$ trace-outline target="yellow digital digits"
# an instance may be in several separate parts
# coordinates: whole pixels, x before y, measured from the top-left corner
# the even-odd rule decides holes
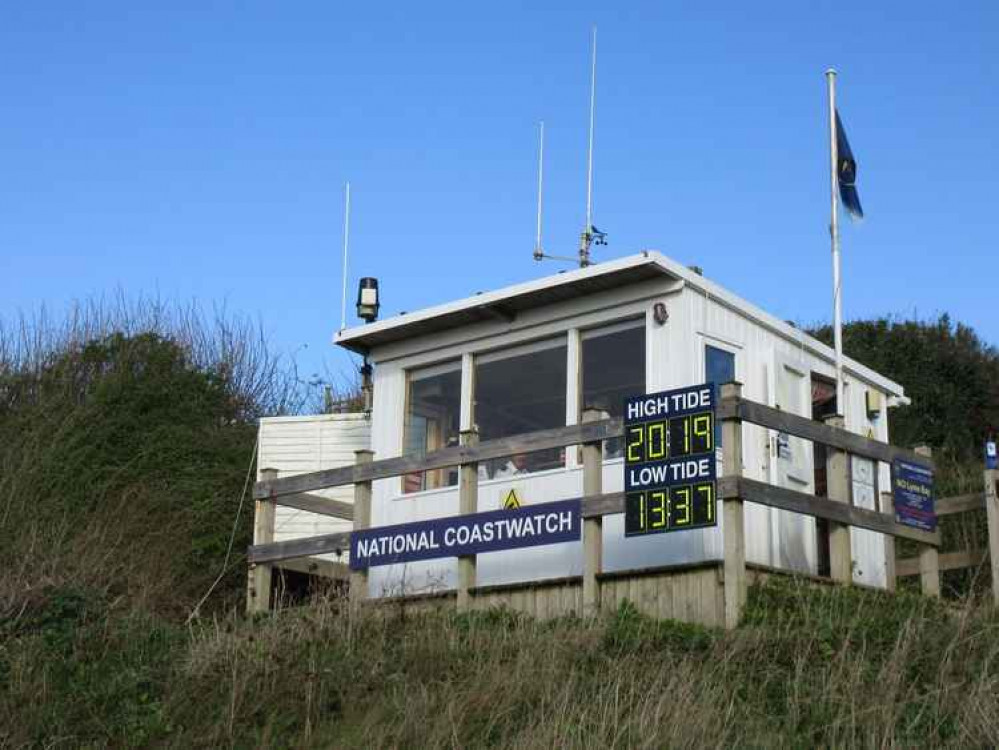
[[[706,483],[693,486],[695,491],[701,497],[703,506],[706,510],[706,522],[711,523],[714,521],[715,506],[714,499],[714,485],[711,483]]]
[[[690,509],[691,489],[689,486],[675,487],[673,493],[674,506],[677,516],[674,523],[675,526],[680,526],[689,525],[691,521]]]
[[[630,463],[641,463],[708,452],[714,449],[714,422],[712,412],[702,413],[636,425],[627,428],[626,460]]]
[[[635,494],[637,501],[637,527],[632,529],[632,533],[640,533],[710,525],[715,525],[715,491],[713,482],[704,482],[691,485],[683,485]]]
[[[627,435],[627,449],[626,458],[628,462],[634,462],[639,463],[645,460],[643,451],[645,430],[643,425],[628,428]]]

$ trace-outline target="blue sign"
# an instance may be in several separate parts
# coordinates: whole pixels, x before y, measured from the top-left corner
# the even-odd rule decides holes
[[[627,398],[624,404],[625,438],[624,484],[625,490],[625,536],[632,536],[716,525],[715,388],[710,382],[701,385]]]
[[[937,520],[934,508],[933,487],[933,471],[925,466],[897,459],[893,464],[893,496],[896,519],[898,523],[931,532],[936,530]]]
[[[985,463],[986,469],[993,470],[999,468],[999,461],[997,461],[997,446],[995,441],[990,440],[986,442],[985,459]]]
[[[354,531],[351,535],[350,568],[356,570],[372,567],[431,559],[476,554],[574,541],[581,539],[581,502],[579,498],[525,506],[517,509],[492,511]]]

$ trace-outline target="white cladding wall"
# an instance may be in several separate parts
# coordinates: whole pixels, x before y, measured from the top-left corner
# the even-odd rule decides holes
[[[738,310],[689,286],[678,291],[671,279],[619,289],[530,312],[511,325],[480,324],[448,335],[393,346],[390,353],[376,351],[372,444],[376,459],[398,456],[402,450],[402,429],[406,398],[406,369],[456,358],[578,328],[586,328],[645,313],[647,337],[647,390],[655,391],[703,382],[705,343],[734,352],[737,378],[744,384],[744,396],[768,404],[778,403],[778,373],[800,371],[807,382],[812,371],[832,378],[834,368],[802,345],[748,318]],[[604,518],[604,569],[617,570],[717,559],[722,556],[722,528],[688,531],[624,540],[622,515]],[[807,572],[817,571],[815,521],[809,517],[746,504],[747,559],[751,562]],[[580,574],[583,563],[580,542],[483,555],[478,559],[478,582],[482,585]],[[372,525],[394,524],[457,514],[458,505],[455,487],[402,496],[400,478],[374,482]],[[570,468],[504,480],[491,480],[480,484],[479,510],[495,510],[510,487],[515,486],[526,504],[580,496],[581,474],[570,451]],[[371,569],[371,595],[455,587],[456,560],[445,559]],[[788,481],[778,458],[771,456],[776,435],[762,427],[744,426],[744,472],[749,477],[777,482]],[[856,581],[881,586],[885,583],[884,544],[877,533],[853,530]],[[886,415],[871,423],[864,412],[864,390],[872,386],[847,378],[846,425],[851,430],[887,440]],[[793,488],[813,492],[811,444],[791,437],[786,447],[807,479]],[[853,462],[858,505],[866,505],[874,491],[873,473]],[[621,460],[605,464],[604,491],[622,490]],[[671,314],[667,323],[661,326],[652,321],[651,308],[655,301],[665,302]],[[803,415],[810,416],[810,384],[800,400]],[[887,467],[882,467],[877,476],[881,488],[888,488]]]
[[[370,423],[364,414],[335,414],[311,416],[265,418],[260,421],[258,456],[258,480],[262,469],[269,468],[278,470],[280,477],[334,468],[354,463],[356,450],[370,448]],[[277,506],[275,516],[275,541],[279,541],[351,530],[352,522],[286,507]],[[353,484],[314,493],[327,497],[353,503]],[[334,561],[347,562],[347,554],[339,558],[332,554],[321,556]]]

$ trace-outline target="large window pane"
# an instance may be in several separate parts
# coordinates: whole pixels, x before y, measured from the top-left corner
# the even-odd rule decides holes
[[[615,417],[623,417],[623,405],[626,398],[646,392],[645,321],[636,321],[632,323],[584,332],[582,344],[582,409],[593,408],[603,410]],[[617,438],[605,442],[605,457],[610,458],[621,457],[623,449],[623,439]]]
[[[566,364],[567,352],[565,340],[533,344],[510,352],[484,356],[476,363],[475,392],[475,419],[483,441],[565,425],[566,405]],[[491,461],[484,467],[487,478],[497,478],[564,466],[564,449],[553,449]]]
[[[734,353],[706,344],[705,355],[705,381],[714,383],[716,404],[720,397],[720,385],[735,380],[735,357]],[[722,444],[722,433],[720,420],[716,420],[715,433],[715,445],[719,448]]]
[[[459,438],[460,418],[461,368],[459,361],[427,369],[410,371],[408,381],[407,407],[404,436],[404,454],[423,454],[457,443]],[[451,467],[432,471],[411,473],[403,478],[403,492],[412,492],[457,484],[457,468]]]

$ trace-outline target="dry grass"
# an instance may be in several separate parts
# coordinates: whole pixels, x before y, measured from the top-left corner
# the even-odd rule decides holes
[[[849,590],[820,591],[782,583],[753,590],[745,624],[732,634],[644,618],[629,606],[600,621],[565,619],[544,624],[502,610],[461,617],[448,613],[350,612],[338,599],[320,599],[306,607],[248,621],[235,614],[186,628],[114,610],[96,601],[35,601],[0,648],[0,740],[4,746],[334,747],[513,748],[666,747],[984,747],[999,744],[999,614],[970,602],[955,608],[912,597],[893,597]]]

